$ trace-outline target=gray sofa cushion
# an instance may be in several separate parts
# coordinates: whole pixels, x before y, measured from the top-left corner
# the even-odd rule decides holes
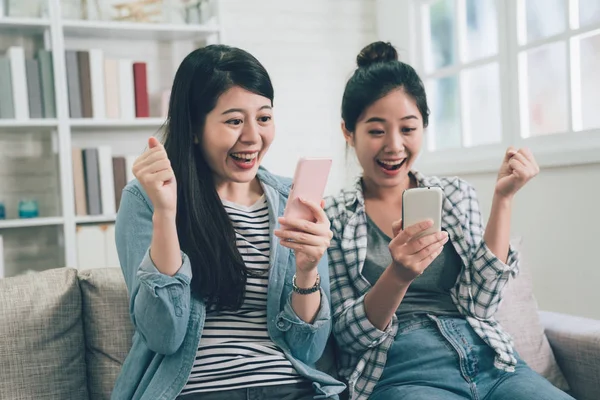
[[[516,279],[511,278],[504,293],[504,299],[496,315],[497,321],[510,333],[514,340],[516,350],[524,361],[535,371],[542,375],[558,388],[566,391],[569,387],[566,380],[558,365],[545,333],[538,312],[538,305],[533,293],[533,279],[532,274],[526,263],[519,240],[512,243],[521,252],[521,266],[520,273]]]
[[[59,268],[29,275],[0,279],[0,399],[20,400],[61,399],[88,399],[85,366],[84,338],[81,317],[81,295],[78,283],[76,269]]]
[[[83,300],[84,320],[86,347],[86,359],[90,397],[95,400],[109,399],[117,377],[131,346],[134,330],[129,315],[127,290],[121,270],[117,268],[104,268],[100,269],[81,270],[79,274],[80,283]]]
[[[540,319],[545,328],[546,334],[561,368],[568,380],[571,390],[570,395],[579,400],[598,400],[600,396],[600,320],[594,320],[587,318],[551,312],[540,312]]]

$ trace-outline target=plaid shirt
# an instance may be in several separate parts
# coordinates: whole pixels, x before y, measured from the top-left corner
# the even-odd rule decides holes
[[[325,210],[331,222],[331,227],[334,235],[328,252],[330,264],[331,293],[334,325],[333,332],[339,349],[338,366],[339,372],[348,382],[350,399],[367,399],[381,376],[386,363],[387,353],[393,342],[397,331],[398,323],[395,314],[385,331],[378,330],[367,318],[364,305],[364,298],[371,286],[361,274],[367,251],[367,222],[361,180],[360,178],[353,189],[343,191],[335,197],[327,197]],[[509,372],[515,371],[516,361],[513,352],[513,341],[493,317],[501,301],[503,289],[511,276],[516,276],[518,272],[518,255],[511,247],[506,264],[502,263],[491,251],[483,241],[484,230],[478,202],[474,188],[459,178],[449,178],[426,177],[415,171],[414,175],[420,187],[440,186],[444,193],[442,227],[448,232],[451,242],[462,259],[463,265],[455,286],[451,290],[451,297],[458,310],[482,339],[496,351],[495,366]]]

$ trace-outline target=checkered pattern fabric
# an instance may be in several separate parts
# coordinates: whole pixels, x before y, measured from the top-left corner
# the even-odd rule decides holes
[[[361,179],[358,179],[354,187],[326,200],[325,210],[331,221],[334,236],[328,252],[330,264],[331,292],[334,325],[333,330],[339,350],[338,368],[341,376],[348,381],[350,399],[367,399],[377,383],[384,369],[388,351],[392,344],[397,330],[397,320],[394,315],[389,326],[383,331],[376,328],[367,318],[364,305],[364,297],[372,285],[361,275],[367,251],[367,223]],[[515,278],[519,269],[518,255],[514,249],[510,249],[506,265],[492,253],[483,240],[484,230],[479,205],[474,188],[459,178],[426,177],[414,170],[412,174],[420,187],[437,186],[442,187],[444,195],[442,219],[442,225],[462,260],[463,267],[455,285],[451,291],[451,296],[457,308],[481,338],[496,351],[495,367],[512,372],[517,362],[514,356],[512,338],[505,332],[494,318],[502,297],[503,290],[511,275]]]

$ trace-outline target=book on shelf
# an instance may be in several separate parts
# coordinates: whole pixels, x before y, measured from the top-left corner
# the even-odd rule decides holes
[[[121,117],[124,119],[131,119],[135,118],[135,95],[134,91],[133,64],[132,60],[126,59],[119,59],[118,62],[119,87],[119,91],[121,106]]]
[[[0,118],[21,120],[45,118],[56,118],[53,68],[51,51],[43,49],[37,50],[35,58],[26,58],[23,46],[12,46],[7,50],[5,55],[0,56]]]
[[[114,176],[114,185],[115,207],[117,207],[120,203],[123,188],[127,185],[126,162],[126,157],[112,157],[112,164]]]
[[[118,59],[106,58],[103,51],[99,49],[92,49],[88,51],[67,50],[65,54],[70,112],[70,118],[121,119],[129,119],[149,117],[149,103],[147,83],[147,64],[143,62],[135,62],[130,59]]]
[[[23,47],[12,46],[8,48],[7,53],[10,62],[12,86],[12,95],[15,114],[14,119],[21,120],[29,119],[29,106],[27,97],[28,93],[26,74],[25,59],[24,51]]]
[[[56,118],[55,92],[54,83],[53,63],[52,58],[52,52],[41,48],[37,53],[37,57],[39,64],[40,81],[42,90],[42,97],[43,113],[45,118]]]
[[[113,161],[111,149],[109,146],[100,146],[97,148],[98,158],[100,192],[102,208],[102,214],[107,215],[112,215],[116,214],[115,192],[114,181],[114,174]]]
[[[0,56],[0,118],[5,119],[14,119],[15,115],[12,84],[11,63],[8,56]]]
[[[101,119],[106,119],[106,105],[104,81],[104,57],[102,49],[93,49],[89,51],[90,71],[91,96],[93,113],[94,118]]]
[[[120,110],[121,108],[119,96],[119,84],[118,65],[118,61],[114,59],[104,59],[104,72],[105,92],[104,90],[105,98],[106,118],[111,119],[118,119],[122,116]]]
[[[79,72],[79,84],[81,99],[81,110],[83,118],[92,118],[94,114],[92,106],[92,93],[91,82],[90,59],[90,53],[86,51],[77,51],[77,60]]]
[[[83,168],[85,182],[87,209],[89,215],[102,215],[101,191],[98,156],[98,148],[87,148],[82,150]]]
[[[69,113],[71,118],[82,118],[81,94],[77,52],[68,49],[65,53],[65,63],[67,75],[67,88],[69,104]]]
[[[74,186],[75,209],[76,215],[81,216],[87,215],[87,206],[85,182],[83,167],[83,156],[80,148],[72,148],[72,163]]]
[[[136,117],[149,117],[149,105],[147,85],[147,76],[146,63],[140,62],[133,63],[134,92],[136,115]]]
[[[111,267],[119,267],[119,264],[115,240],[115,228],[114,224],[101,224],[97,225],[88,225],[78,226],[76,231],[77,251],[77,264],[80,269],[100,268]]]
[[[42,99],[42,90],[39,69],[39,61],[36,59],[27,59],[25,61],[29,108],[30,118],[43,118]]]
[[[113,156],[110,146],[100,146],[93,148],[83,148],[73,147],[72,152],[72,162],[75,208],[76,216],[98,215],[113,216],[118,211],[122,190],[133,177],[127,171],[130,162],[135,161],[135,156]]]

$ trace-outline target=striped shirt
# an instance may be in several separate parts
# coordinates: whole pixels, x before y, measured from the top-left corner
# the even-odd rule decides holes
[[[247,278],[245,299],[241,308],[237,311],[212,312],[208,310],[199,346],[189,379],[181,394],[231,390],[250,387],[289,384],[303,381],[282,352],[270,339],[267,329],[267,295],[269,271],[270,243],[269,214],[266,197],[262,196],[253,206],[247,207],[235,204],[222,200],[235,230],[237,247],[252,276]]]

